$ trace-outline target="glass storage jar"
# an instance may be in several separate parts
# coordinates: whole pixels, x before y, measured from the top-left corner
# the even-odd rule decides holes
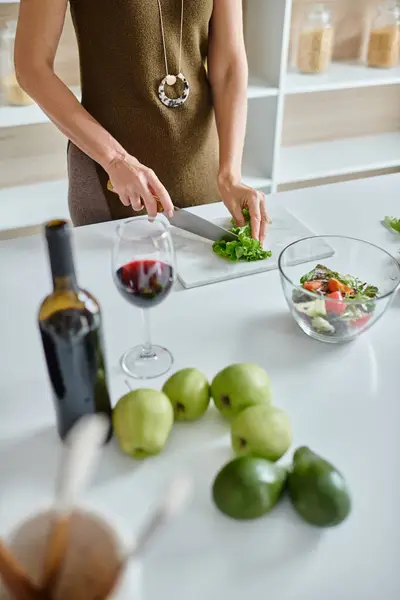
[[[297,67],[301,73],[324,73],[328,68],[332,58],[334,32],[331,11],[323,4],[316,4],[310,7],[307,13],[299,34],[297,57]]]
[[[369,67],[388,68],[396,66],[399,60],[400,28],[400,10],[396,1],[391,0],[378,5],[376,13],[371,24],[368,47],[367,63]]]

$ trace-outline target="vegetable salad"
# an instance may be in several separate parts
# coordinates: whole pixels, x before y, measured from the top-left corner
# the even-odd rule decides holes
[[[293,292],[293,302],[295,308],[316,332],[331,335],[343,336],[351,333],[354,328],[364,327],[370,319],[375,307],[374,299],[378,296],[379,292],[378,288],[349,275],[344,275],[333,271],[319,263],[314,269],[301,278],[300,283],[304,292],[298,289]],[[313,298],[305,292],[313,292],[321,297]],[[350,304],[350,300],[355,302]]]

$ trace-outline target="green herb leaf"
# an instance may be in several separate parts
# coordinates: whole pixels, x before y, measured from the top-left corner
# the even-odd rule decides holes
[[[213,251],[220,256],[232,261],[236,262],[240,260],[248,262],[266,259],[272,257],[272,252],[264,250],[259,240],[251,238],[250,216],[248,210],[244,208],[243,214],[247,223],[242,227],[237,227],[233,219],[232,224],[231,232],[238,236],[238,240],[227,242],[223,240],[218,241],[213,244]]]
[[[391,216],[386,216],[384,220],[384,222],[387,227],[392,229],[399,233],[400,233],[400,218],[390,217]]]
[[[332,278],[339,279],[339,274],[330,270],[325,266],[318,263],[313,270],[306,274],[300,279],[300,283],[302,284],[308,281],[319,280],[323,281],[327,281]]]

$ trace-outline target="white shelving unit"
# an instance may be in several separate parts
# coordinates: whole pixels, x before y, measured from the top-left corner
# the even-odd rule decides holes
[[[319,75],[303,75],[288,68],[288,57],[291,34],[292,7],[296,0],[244,0],[245,38],[249,64],[248,119],[243,166],[244,181],[251,186],[269,193],[277,190],[279,185],[292,184],[383,169],[400,167],[400,112],[398,126],[370,136],[368,131],[363,137],[355,137],[355,133],[350,132],[349,136],[337,139],[338,135],[331,135],[329,141],[316,141],[312,143],[298,143],[288,146],[286,136],[283,141],[285,121],[285,107],[297,102],[304,107],[304,101],[320,98],[317,94],[357,93],[366,94],[393,86],[400,86],[400,67],[392,69],[370,69],[357,62],[334,62],[327,73]],[[0,134],[7,135],[11,128],[48,123],[47,117],[36,105],[26,107],[0,107]],[[0,0],[0,4],[16,4],[18,0]],[[80,97],[80,88],[71,88],[76,96]],[[335,112],[335,103],[330,103],[330,112]],[[336,115],[330,113],[329,118],[334,122]],[[369,115],[369,99],[366,110]]]
[[[327,73],[319,75],[305,75],[289,70],[288,61],[292,6],[294,0],[245,0],[245,36],[251,81],[268,82],[275,93],[267,96],[260,93],[249,94],[248,124],[245,148],[244,170],[250,184],[265,191],[276,191],[279,184],[288,184],[396,167],[400,167],[400,117],[398,131],[386,133],[289,146],[282,146],[282,135],[285,101],[294,95],[312,94],[381,86],[400,85],[400,67],[392,69],[371,69],[357,62],[333,62]]]
[[[264,80],[260,78],[254,77],[250,75],[249,78],[248,99],[262,98],[269,97],[277,97],[279,91],[277,87],[270,86]]]
[[[316,178],[325,178],[395,167],[400,165],[400,132],[394,132],[374,136],[356,137],[309,144],[304,144],[287,147],[282,147],[280,155],[280,163],[277,178],[278,184],[307,181]]]
[[[308,93],[328,91],[351,89],[376,86],[400,84],[400,67],[387,70],[385,69],[375,69],[369,68],[357,62],[333,62],[327,73],[316,75],[307,75],[295,72],[288,72],[285,80],[284,89],[285,94],[291,94]]]

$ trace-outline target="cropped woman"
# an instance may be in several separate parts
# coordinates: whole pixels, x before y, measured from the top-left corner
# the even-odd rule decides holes
[[[15,62],[18,81],[68,139],[69,206],[73,224],[80,225],[126,217],[144,208],[152,217],[157,211],[157,198],[169,214],[174,206],[185,207],[222,200],[238,223],[243,224],[242,208],[249,207],[253,236],[264,239],[268,220],[264,195],[242,183],[241,170],[247,111],[247,66],[242,28],[242,0],[69,0],[70,8],[79,46],[82,90],[82,105],[54,72],[54,62],[68,6],[67,0],[21,0],[16,43]],[[115,192],[108,189],[109,180]]]

